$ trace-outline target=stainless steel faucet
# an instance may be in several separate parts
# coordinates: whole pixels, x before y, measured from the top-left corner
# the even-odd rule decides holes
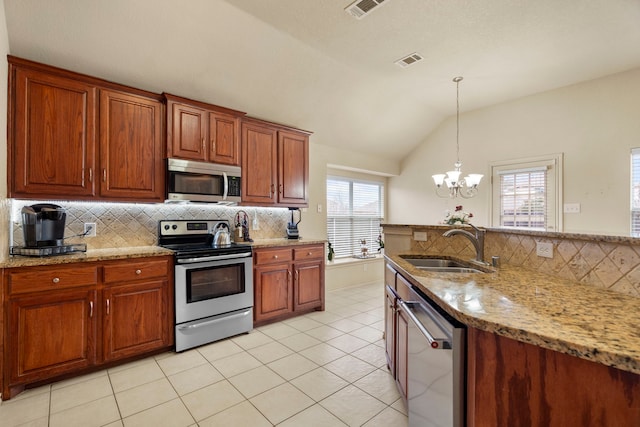
[[[476,251],[476,256],[475,261],[476,261],[482,264],[487,264],[484,260],[484,241],[486,230],[477,228],[477,227],[470,223],[468,225],[472,227],[475,232],[475,235],[468,231],[460,229],[451,229],[446,231],[443,235],[445,237],[450,237],[454,235],[459,234],[464,236],[470,240],[474,247]]]

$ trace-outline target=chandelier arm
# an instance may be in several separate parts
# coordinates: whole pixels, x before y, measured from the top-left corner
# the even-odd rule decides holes
[[[444,194],[441,190],[442,187],[438,186],[435,189],[435,194],[440,198],[453,198],[455,197],[451,189],[447,189],[447,192],[445,193]]]

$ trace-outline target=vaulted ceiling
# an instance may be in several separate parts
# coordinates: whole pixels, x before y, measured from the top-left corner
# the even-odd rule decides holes
[[[455,76],[465,76],[460,86],[461,111],[469,110],[640,67],[640,0],[386,0],[360,21],[344,11],[352,0],[4,0],[11,54],[157,92],[166,92],[245,111],[250,115],[313,131],[312,142],[364,152],[395,160],[403,159],[445,118],[455,113]],[[393,62],[416,51],[424,59],[404,69]]]

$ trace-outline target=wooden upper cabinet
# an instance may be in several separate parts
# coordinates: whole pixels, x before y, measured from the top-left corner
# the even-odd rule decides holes
[[[242,203],[247,204],[255,204],[271,206],[308,207],[309,153],[309,133],[254,119],[243,120],[241,133],[242,159]]]
[[[17,68],[11,64],[10,76],[9,121],[10,182],[9,197],[37,198],[64,195],[68,197],[86,197],[95,195],[95,186],[92,181],[95,170],[96,133],[95,129],[97,90],[94,85],[55,75],[51,75],[34,70]]]
[[[209,112],[209,159],[211,162],[231,165],[240,166],[240,118],[230,115],[219,113]]]
[[[281,131],[278,135],[278,203],[289,206],[308,206],[308,201],[309,154],[308,151],[308,135],[294,132]]]
[[[241,190],[243,203],[254,203],[268,205],[274,205],[277,200],[275,196],[277,177],[277,131],[273,128],[252,123],[242,122],[242,171]]]
[[[138,96],[114,91],[102,90],[100,94],[100,133],[101,167],[99,175],[101,196],[140,201],[164,201],[164,184],[165,168],[163,158],[164,149],[162,132],[163,108],[159,101]]]
[[[167,101],[167,157],[240,166],[240,119],[245,113],[168,94],[164,94]]]
[[[89,76],[9,56],[9,119],[8,124],[9,196],[17,198],[53,198],[67,200],[110,200],[159,202],[164,200],[164,108],[159,95],[109,82]]]

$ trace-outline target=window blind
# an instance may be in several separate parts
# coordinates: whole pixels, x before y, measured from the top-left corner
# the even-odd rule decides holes
[[[547,182],[547,167],[529,168],[521,170],[507,170],[498,172],[500,179],[500,226],[546,230],[548,221]]]
[[[631,231],[631,236],[636,237],[640,237],[640,148],[634,148],[631,152]]]
[[[334,249],[336,258],[360,255],[361,240],[365,240],[369,253],[376,253],[378,249],[377,239],[380,234],[380,227],[384,214],[384,184],[377,182],[363,181],[340,177],[327,177],[327,233],[328,239]]]

